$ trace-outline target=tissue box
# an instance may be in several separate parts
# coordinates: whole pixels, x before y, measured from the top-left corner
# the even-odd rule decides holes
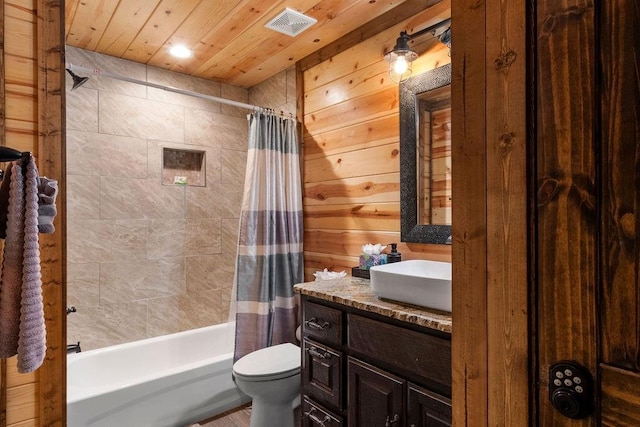
[[[366,254],[362,254],[359,258],[359,268],[367,270],[374,266],[387,264],[387,254],[370,255]]]

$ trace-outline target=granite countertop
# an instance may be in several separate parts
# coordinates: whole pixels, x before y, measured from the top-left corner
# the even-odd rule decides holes
[[[371,290],[369,280],[347,276],[342,278],[301,283],[294,286],[294,290],[301,294],[366,311],[373,312],[384,316],[430,328],[447,333],[451,333],[451,314],[447,312],[379,299]]]

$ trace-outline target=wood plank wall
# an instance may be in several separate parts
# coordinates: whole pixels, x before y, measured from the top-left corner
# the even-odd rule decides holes
[[[535,413],[531,413],[532,394],[528,372],[531,366],[529,355],[529,291],[530,259],[528,251],[527,149],[536,142],[528,140],[527,99],[531,88],[527,86],[528,78],[527,12],[531,2],[516,0],[507,2],[496,0],[458,0],[452,4],[452,57],[452,164],[454,204],[453,209],[453,333],[452,337],[453,387],[452,401],[454,425],[489,425],[520,426],[535,425]]]
[[[5,106],[4,111],[4,141],[6,145],[21,151],[30,151],[36,157],[40,174],[58,179],[64,175],[63,143],[62,136],[63,123],[62,100],[63,67],[61,31],[61,2],[57,0],[0,0],[0,6],[5,14],[2,29],[4,43],[3,67],[0,71],[4,77]],[[61,181],[58,199],[58,215],[54,224],[58,231],[52,235],[40,235],[40,250],[44,305],[47,333],[47,353],[43,366],[33,373],[18,374],[15,357],[3,362],[0,387],[0,421],[2,426],[63,426],[66,407],[65,388],[64,315],[63,254],[64,185]]]
[[[4,144],[21,151],[34,151],[37,143],[37,54],[34,40],[36,32],[36,21],[35,4],[17,0],[7,0],[2,3],[5,17],[3,26],[4,40],[4,57],[5,123],[5,140]],[[17,374],[16,357],[7,360],[5,375],[2,386],[6,391],[5,413],[4,417],[7,426],[21,426],[38,425],[38,378],[35,373],[25,374]]]
[[[389,79],[388,65],[383,58],[384,52],[391,49],[402,30],[412,33],[450,17],[451,2],[447,0],[438,3],[340,52],[325,56],[325,60],[311,67],[301,69],[304,90],[303,151],[305,250],[305,275],[307,280],[313,280],[313,272],[327,268],[350,273],[353,266],[357,266],[361,246],[366,243],[399,243],[398,248],[404,259],[450,260],[451,247],[443,245],[405,244],[400,242],[399,125],[399,101],[398,86]],[[451,62],[448,49],[430,35],[416,39],[413,48],[421,55],[414,65],[414,75]]]

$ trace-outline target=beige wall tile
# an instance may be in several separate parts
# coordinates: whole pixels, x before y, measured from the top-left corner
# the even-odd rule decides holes
[[[149,66],[147,69],[147,81],[157,84],[219,98],[221,94],[220,83],[208,80]],[[198,109],[216,112],[221,112],[221,104],[210,100],[181,94],[161,89],[152,88],[148,88],[148,99]]]
[[[230,293],[234,278],[235,264],[235,248],[228,252],[224,252],[218,255],[204,256],[194,256],[186,258],[187,294],[217,289],[223,289]]]
[[[279,73],[273,77],[249,89],[249,97],[250,103],[264,107],[275,109],[279,111],[279,107],[287,103],[287,74],[286,70]]]
[[[72,218],[73,221],[81,219],[99,219],[99,176],[71,175],[67,175],[67,212],[68,218]]]
[[[156,336],[188,330],[220,323],[227,320],[222,318],[221,299],[221,291],[217,290],[194,293],[172,297],[160,298],[148,300],[149,306],[149,335]]]
[[[186,219],[186,234],[184,255],[188,257],[196,255],[204,255],[219,254],[221,250],[221,220],[218,218],[203,218],[199,219]]]
[[[151,220],[149,223],[149,233],[147,247],[147,259],[155,259],[169,257],[183,257],[185,254],[186,240],[186,219],[163,219],[161,220]]]
[[[146,253],[148,229],[148,222],[141,220],[118,220],[114,221],[98,220],[77,220],[68,222],[67,233],[67,259],[69,263],[110,262],[146,258]]]
[[[73,91],[67,90],[66,107],[66,116],[67,130],[76,130],[94,132],[98,132],[98,91],[87,87],[85,82],[85,84]]]
[[[187,218],[237,218],[239,217],[242,200],[243,184],[212,184],[204,188],[198,187],[187,187],[186,212]]]
[[[185,187],[177,186],[163,186],[158,180],[146,179],[133,179],[101,177],[100,184],[100,197],[101,219],[178,219],[184,217],[184,199]]]
[[[66,49],[66,62],[71,64],[89,68],[103,72],[126,77],[142,81],[146,81],[146,65],[89,51],[67,46]],[[105,91],[119,93],[129,96],[141,98],[145,98],[147,92],[146,87],[141,85],[110,78],[97,76],[94,72],[85,84],[73,92],[80,92],[87,88],[97,89],[103,92]]]
[[[221,84],[221,97],[227,99],[244,103],[249,103],[249,99],[248,90],[244,88],[229,85],[225,84]],[[250,110],[243,108],[235,107],[230,105],[221,104],[221,113],[225,115],[240,117],[245,119]]]
[[[189,144],[232,149],[243,150],[247,150],[248,130],[246,118],[222,115],[201,110],[189,109],[185,109],[185,143]]]
[[[116,262],[100,264],[100,305],[135,301],[183,294],[185,290],[185,267],[184,258],[164,258],[156,260],[144,260],[129,262],[120,260]]]
[[[68,328],[67,332],[68,342],[73,343],[80,341],[82,350],[85,351],[143,339],[148,337],[147,330],[147,301],[141,301],[130,303],[120,303],[103,306],[88,307],[83,310],[68,316],[67,322]]]
[[[147,178],[147,144],[146,139],[111,135],[99,134],[94,132],[78,131],[67,131],[67,173],[74,175],[93,175],[132,178]]]
[[[237,184],[244,185],[244,181],[246,172],[247,151],[238,151],[236,150],[220,149],[221,177],[220,181],[222,184],[239,185]]]
[[[175,105],[107,92],[101,92],[99,98],[99,129],[100,133],[170,141],[182,143],[184,139],[184,107]]]
[[[97,306],[99,303],[99,263],[87,263],[79,264],[69,263],[67,267],[67,306],[75,306],[81,312],[85,307],[92,306]],[[71,316],[77,313],[72,313]]]

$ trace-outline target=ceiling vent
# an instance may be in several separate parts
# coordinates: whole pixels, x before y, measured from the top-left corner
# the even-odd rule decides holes
[[[289,8],[286,9],[265,25],[265,27],[282,33],[294,37],[296,36],[317,22],[317,20]]]

